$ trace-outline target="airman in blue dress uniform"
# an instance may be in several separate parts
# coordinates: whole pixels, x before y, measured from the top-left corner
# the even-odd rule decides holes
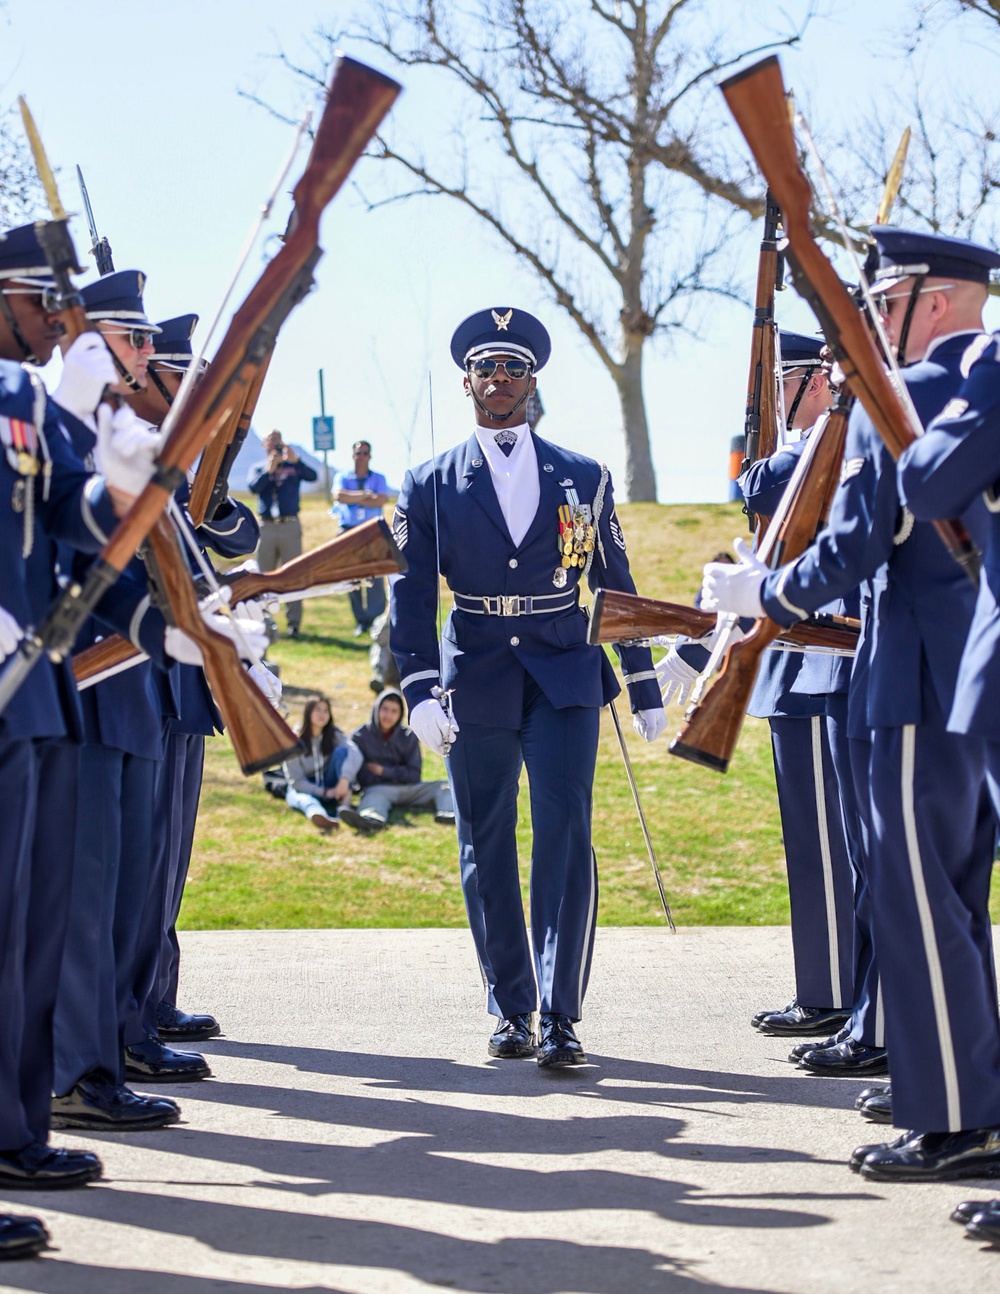
[[[706,566],[705,604],[746,614],[765,612],[786,626],[869,578],[876,596],[865,632],[869,640],[867,684],[851,722],[863,719],[870,731],[870,874],[873,919],[892,1072],[892,1120],[905,1131],[894,1143],[857,1147],[850,1164],[866,1177],[882,1180],[930,1180],[1000,1170],[1000,1030],[997,1025],[995,987],[978,942],[959,933],[967,918],[956,912],[956,901],[971,903],[988,882],[997,826],[985,789],[981,763],[967,737],[948,730],[960,665],[974,610],[975,590],[928,523],[916,520],[900,499],[895,465],[863,408],[851,416],[841,484],[826,529],[804,556],[773,573],[751,559],[736,567]],[[915,359],[902,373],[919,420],[926,425],[954,399],[963,380],[962,357],[981,329],[989,271],[1000,264],[995,251],[959,239],[874,227],[881,261],[875,286],[882,293],[883,322],[902,362]],[[984,534],[986,515],[980,500],[964,516],[974,536]]]
[[[789,889],[796,992],[794,1001],[782,1010],[757,1013],[752,1022],[762,1033],[831,1035],[846,1019],[854,998],[855,956],[854,890],[846,813],[854,810],[850,785],[841,790],[840,767],[846,767],[846,698],[851,663],[844,658],[799,651],[770,650],[764,658],[747,714],[769,720]],[[773,516],[811,429],[830,404],[829,371],[820,338],[783,331],[780,335],[783,397],[790,440],[773,455],[749,466],[738,482],[752,513]],[[848,613],[842,600],[823,610],[839,614]]]
[[[550,353],[549,335],[537,319],[523,311],[499,306],[473,314],[457,328],[450,347],[475,411],[476,431],[468,440],[407,473],[394,517],[394,533],[410,567],[394,585],[390,643],[397,661],[411,725],[425,743],[446,755],[457,820],[462,885],[492,1014],[502,1020],[489,1042],[490,1055],[511,1057],[535,1054],[532,1013],[541,1006],[540,1066],[568,1066],[586,1059],[572,1025],[580,1019],[589,974],[597,907],[597,869],[591,843],[591,805],[600,709],[620,691],[604,652],[586,643],[586,619],[578,603],[581,582],[634,591],[606,467],[535,436],[524,421],[524,406]],[[619,650],[637,728],[651,741],[666,725],[648,648],[626,648]],[[532,814],[531,945],[524,925],[515,837],[518,780],[522,764],[527,768]],[[456,596],[439,646],[435,622],[440,572]]]
[[[101,1162],[89,1152],[55,1150],[47,1144],[52,1083],[52,1015],[68,919],[72,852],[64,848],[67,823],[71,831],[79,750],[80,719],[71,672],[43,657],[0,717],[0,761],[5,787],[5,827],[0,839],[0,1185],[14,1189],[78,1186],[100,1176]],[[54,287],[33,225],[0,234],[0,540],[4,574],[0,611],[2,657],[12,654],[25,627],[39,621],[55,594],[55,541],[92,553],[99,551],[116,524],[116,511],[128,503],[118,470],[105,481],[72,452],[68,431],[73,419],[50,399],[30,363],[46,363],[63,331],[49,295]],[[81,338],[67,351],[61,385],[96,380],[98,393],[114,373],[105,351],[95,361],[93,339]],[[28,1223],[0,1228],[0,1247],[10,1241],[12,1254],[33,1228]],[[135,447],[134,469],[146,480],[152,469],[152,446]],[[119,469],[128,456],[115,449],[113,429],[106,427],[105,447]],[[53,785],[61,798],[59,814],[46,809]]]

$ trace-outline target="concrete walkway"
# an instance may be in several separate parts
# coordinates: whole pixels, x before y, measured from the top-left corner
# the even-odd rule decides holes
[[[866,1184],[845,1168],[855,1143],[882,1138],[851,1109],[859,1082],[810,1078],[786,1064],[787,1043],[759,1036],[747,1024],[754,1008],[783,1005],[791,983],[788,932],[782,929],[601,930],[582,1036],[593,1063],[588,1068],[549,1076],[531,1062],[488,1062],[478,972],[465,931],[202,932],[185,937],[184,1006],[215,1011],[227,1035],[208,1044],[215,1079],[173,1089],[185,1117],[174,1129],[135,1136],[57,1137],[58,1143],[97,1147],[105,1159],[107,1182],[80,1190],[6,1196],[5,1207],[44,1215],[56,1247],[41,1259],[0,1266],[0,1288],[60,1294],[262,1294],[285,1290],[379,1292],[443,1289],[540,1294],[678,1294],[703,1290],[813,1292],[964,1291],[1000,1287],[1000,1252],[969,1242],[947,1216],[958,1199],[1000,1193],[1000,1183],[884,1187]]]

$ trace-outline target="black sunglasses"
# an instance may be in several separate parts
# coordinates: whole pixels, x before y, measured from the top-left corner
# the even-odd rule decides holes
[[[515,357],[499,361],[492,358],[484,358],[471,361],[469,365],[469,370],[478,380],[487,380],[493,377],[499,368],[503,368],[508,378],[515,381],[523,379],[531,374],[531,364],[526,360]]]
[[[126,337],[130,346],[137,351],[141,351],[147,344],[152,344],[153,334],[149,330],[138,328],[116,328],[107,331]]]

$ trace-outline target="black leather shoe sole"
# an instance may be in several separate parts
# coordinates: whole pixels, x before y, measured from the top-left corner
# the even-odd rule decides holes
[[[977,1214],[993,1212],[1000,1209],[1000,1202],[993,1200],[967,1200],[961,1202],[953,1211],[950,1216],[950,1220],[960,1225],[967,1225]]]
[[[157,1113],[131,1114],[126,1117],[116,1117],[104,1111],[78,1112],[61,1112],[53,1110],[51,1117],[51,1127],[61,1129],[79,1129],[108,1132],[126,1132],[156,1130],[176,1123],[180,1117],[180,1111],[176,1109],[168,1109]]]
[[[211,1026],[182,1028],[157,1027],[157,1033],[161,1041],[171,1047],[175,1042],[192,1041],[203,1041],[220,1035],[222,1029],[217,1023]]]
[[[181,1070],[163,1069],[157,1067],[149,1069],[138,1068],[126,1061],[125,1070],[126,1081],[133,1083],[192,1083],[210,1077],[212,1072],[208,1065]]]
[[[876,1075],[890,1072],[887,1055],[836,1061],[829,1063],[813,1053],[807,1053],[798,1060],[797,1069],[819,1076],[834,1077],[855,1077],[859,1075]]]
[[[872,1097],[860,1107],[860,1112],[863,1118],[873,1123],[886,1124],[892,1123],[892,1112],[891,1097]]]
[[[488,1044],[488,1055],[493,1058],[509,1059],[528,1058],[534,1057],[537,1049],[534,1040],[523,1042],[516,1042],[511,1039],[498,1044],[491,1040]]]
[[[87,1184],[100,1178],[102,1174],[101,1165],[58,1173],[51,1173],[41,1170],[34,1173],[21,1173],[11,1172],[0,1165],[0,1189],[9,1191],[73,1189]]]
[[[757,1027],[760,1034],[771,1036],[806,1036],[819,1035],[828,1036],[838,1031],[849,1018],[849,1013],[843,1012],[825,1013],[807,1021],[798,1022],[792,1021],[784,1022],[772,1017],[764,1017]]]
[[[27,1258],[36,1255],[46,1248],[49,1242],[49,1233],[40,1219],[16,1215],[6,1215],[0,1219],[0,1260]]]
[[[540,1068],[569,1068],[587,1063],[586,1054],[580,1049],[557,1048],[547,1051],[543,1048],[538,1054],[537,1063]]]

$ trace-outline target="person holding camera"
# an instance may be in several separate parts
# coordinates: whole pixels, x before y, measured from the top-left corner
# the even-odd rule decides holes
[[[258,510],[261,533],[256,555],[261,570],[270,571],[302,553],[302,535],[299,514],[300,483],[316,481],[318,473],[300,459],[294,448],[284,443],[281,432],[274,429],[263,439],[263,446],[268,458],[252,466],[248,474],[248,487],[258,498]],[[288,637],[298,638],[301,626],[302,602],[298,600],[286,603]]]

